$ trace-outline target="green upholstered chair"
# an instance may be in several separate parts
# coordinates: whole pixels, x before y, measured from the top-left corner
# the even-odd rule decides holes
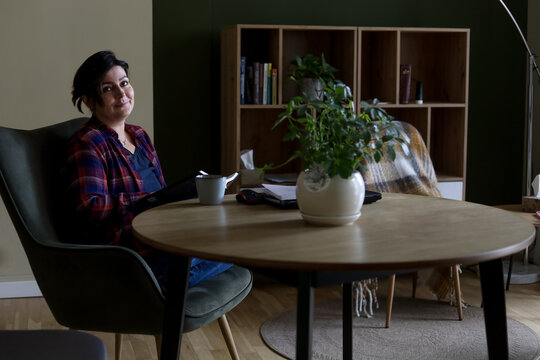
[[[62,325],[74,329],[116,333],[116,356],[118,360],[121,347],[121,333],[156,335],[156,344],[160,344],[163,323],[165,299],[153,274],[143,259],[135,252],[124,247],[93,245],[76,245],[76,239],[65,239],[63,212],[61,198],[63,190],[60,179],[60,166],[65,157],[65,147],[68,139],[88,118],[80,118],[33,130],[20,130],[0,127],[0,192],[25,251],[37,283],[56,320]],[[188,290],[184,324],[184,332],[191,331],[218,319],[233,359],[237,356],[228,326],[225,314],[236,306],[250,291],[252,284],[252,274],[244,268],[234,266],[227,271]]]
[[[0,359],[14,360],[107,360],[105,345],[99,338],[94,335],[78,331],[58,330],[0,330]]]

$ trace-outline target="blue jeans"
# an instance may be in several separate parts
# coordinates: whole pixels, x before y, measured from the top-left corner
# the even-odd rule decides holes
[[[232,264],[212,261],[196,258],[192,258],[191,260],[189,284],[188,287],[190,288],[204,281],[225,271],[234,265]],[[148,255],[145,259],[155,276],[164,294],[167,287],[167,275],[169,259],[169,255],[164,252],[155,251]]]
[[[221,273],[229,269],[233,264],[218,262],[210,261],[197,258],[192,258],[191,263],[189,283],[189,287],[192,287],[197,284]]]

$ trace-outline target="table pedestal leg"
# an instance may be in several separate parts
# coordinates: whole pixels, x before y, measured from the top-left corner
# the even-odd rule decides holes
[[[352,339],[353,325],[353,317],[352,308],[353,304],[352,297],[352,283],[343,283],[343,303],[342,307],[343,325],[343,360],[352,360],[353,355],[353,343]]]
[[[296,351],[296,360],[309,360],[312,356],[312,330],[313,320],[314,300],[312,282],[312,274],[308,271],[301,271],[299,274],[299,279],[297,305],[297,328]]]
[[[181,340],[184,322],[184,305],[186,300],[189,281],[189,275],[190,257],[171,256],[169,257],[168,274],[168,280],[165,307],[165,314],[162,338],[161,355],[161,360],[175,360],[179,359],[181,344]]]
[[[488,349],[488,355],[490,360],[508,360],[509,356],[507,330],[507,323],[505,302],[504,283],[502,260],[498,259],[480,263],[480,271],[481,285]]]

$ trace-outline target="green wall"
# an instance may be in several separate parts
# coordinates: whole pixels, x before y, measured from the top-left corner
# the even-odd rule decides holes
[[[525,117],[525,90],[527,57],[519,36],[498,0],[457,0],[453,1],[421,0],[345,0],[335,3],[319,0],[278,0],[271,2],[255,0],[202,0],[191,3],[176,1],[153,1],[154,70],[154,125],[155,141],[168,182],[172,182],[200,169],[219,173],[220,134],[219,129],[219,33],[222,26],[233,24],[276,24],[421,27],[462,27],[471,29],[467,184],[466,200],[488,204],[517,203],[521,202],[523,170],[523,137]],[[522,27],[526,30],[527,0],[506,0],[507,4]]]

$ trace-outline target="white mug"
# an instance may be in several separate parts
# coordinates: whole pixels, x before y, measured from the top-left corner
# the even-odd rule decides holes
[[[219,175],[197,175],[195,180],[196,182],[196,187],[200,203],[207,205],[214,205],[221,204],[223,199],[226,187],[227,179],[225,176]]]

